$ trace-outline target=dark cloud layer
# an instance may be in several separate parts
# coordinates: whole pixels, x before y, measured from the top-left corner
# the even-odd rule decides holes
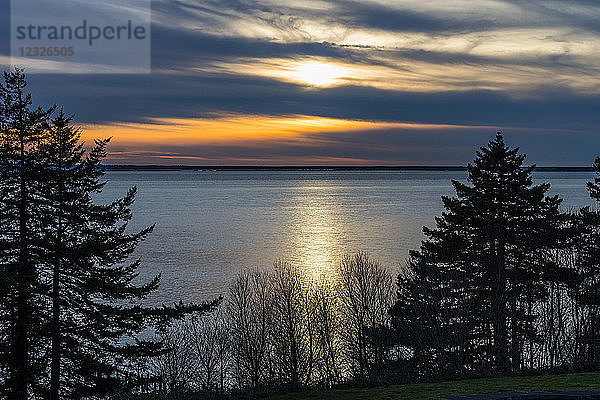
[[[0,0],[0,55],[8,55],[10,52],[10,0]],[[1,62],[0,66],[2,66]]]
[[[495,129],[505,130],[511,142],[527,150],[532,160],[542,164],[588,164],[600,147],[597,129],[600,125],[600,93],[578,89],[565,83],[565,75],[576,78],[597,75],[594,65],[572,50],[544,52],[535,48],[530,54],[487,54],[418,46],[381,49],[377,46],[344,45],[322,40],[306,31],[307,22],[339,24],[347,27],[349,32],[358,29],[385,31],[391,33],[424,33],[426,40],[448,39],[461,34],[481,33],[484,41],[486,32],[517,28],[562,28],[580,35],[593,37],[598,30],[596,14],[583,11],[597,7],[597,2],[588,0],[566,2],[550,1],[512,1],[496,2],[521,10],[517,15],[478,11],[478,16],[436,13],[418,8],[417,2],[405,2],[410,6],[356,1],[332,1],[326,9],[303,7],[290,2],[275,3],[240,0],[162,1],[153,1],[152,54],[153,73],[148,75],[80,75],[40,74],[30,76],[30,87],[37,100],[45,104],[60,103],[82,123],[145,122],[150,118],[203,118],[215,113],[275,115],[310,115],[341,119],[481,126],[490,128],[458,130],[380,130],[328,135],[325,147],[266,145],[263,149],[232,146],[182,149],[176,144],[155,150],[187,156],[204,154],[225,160],[243,155],[255,159],[268,158],[283,151],[291,157],[314,156],[379,160],[383,163],[463,163],[472,157],[473,149],[485,142]],[[522,93],[513,93],[507,90],[482,90],[472,80],[453,77],[453,89],[433,91],[386,89],[367,86],[347,86],[316,88],[271,78],[214,69],[215,63],[229,63],[241,59],[263,60],[278,59],[300,60],[308,56],[352,64],[404,68],[410,73],[418,75],[420,65],[475,68],[483,72],[495,68],[557,71],[556,85],[546,84]],[[230,33],[222,21],[260,23],[283,36],[275,38]],[[0,29],[6,30],[8,13],[0,12]],[[6,43],[0,42],[0,54],[7,54]],[[7,8],[8,0],[0,0],[0,10]],[[549,38],[550,43],[560,42],[562,38]]]
[[[191,118],[221,112],[280,115],[303,114],[335,118],[444,124],[493,125],[524,127],[546,127],[552,129],[588,129],[600,125],[600,95],[581,96],[567,91],[555,91],[550,88],[545,92],[540,92],[536,98],[516,98],[488,91],[445,92],[441,93],[417,93],[390,91],[365,87],[344,87],[308,90],[301,86],[263,78],[229,77],[208,77],[174,74],[155,75],[34,75],[30,77],[30,88],[35,92],[37,99],[48,105],[57,100],[75,112],[81,122],[105,123],[110,121],[141,122],[154,117]]]

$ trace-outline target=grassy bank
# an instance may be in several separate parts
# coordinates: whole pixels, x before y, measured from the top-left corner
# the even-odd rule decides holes
[[[459,381],[419,384],[394,385],[371,388],[339,389],[330,391],[311,391],[292,393],[270,397],[269,400],[401,400],[422,400],[434,398],[441,398],[448,395],[454,395],[506,391],[526,392],[531,391],[550,391],[557,390],[564,391],[577,390],[600,391],[600,372],[584,373],[541,376],[507,377],[474,379]]]

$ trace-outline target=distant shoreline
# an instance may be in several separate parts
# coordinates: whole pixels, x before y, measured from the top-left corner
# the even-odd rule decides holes
[[[150,165],[102,165],[108,171],[209,171],[467,171],[467,166],[172,166]],[[556,167],[544,166],[538,166],[535,171],[558,172],[593,172],[592,166],[560,166]]]

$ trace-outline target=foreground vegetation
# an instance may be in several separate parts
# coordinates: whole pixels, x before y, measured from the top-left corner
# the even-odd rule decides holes
[[[469,166],[468,184],[453,181],[457,197],[443,197],[445,212],[435,220],[435,228],[424,228],[426,239],[411,255],[395,286],[390,272],[363,252],[343,258],[335,270],[337,279],[329,284],[306,282],[299,268],[279,260],[271,270],[244,272],[231,284],[219,311],[208,319],[190,320],[163,332],[163,340],[172,351],[156,359],[152,369],[162,383],[149,389],[161,393],[182,393],[198,391],[258,394],[307,388],[329,388],[353,384],[374,385],[458,380],[486,376],[511,376],[548,371],[595,371],[600,369],[600,211],[587,207],[571,213],[560,210],[561,198],[547,195],[549,184],[534,185],[532,177],[534,166],[523,166],[524,155],[506,145],[500,132]],[[587,185],[591,198],[600,201],[600,177]],[[595,161],[595,170],[600,174],[600,161]]]
[[[131,373],[141,357],[151,357],[165,353],[162,343],[145,339],[138,334],[145,330],[151,331],[191,312],[199,315],[211,309],[216,302],[204,304],[178,304],[156,308],[144,306],[143,300],[159,286],[160,275],[143,283],[137,278],[139,261],[129,258],[138,243],[152,232],[152,226],[137,232],[127,229],[136,192],[134,187],[123,197],[107,205],[96,204],[92,197],[104,188],[102,162],[108,140],[98,140],[89,151],[84,148],[79,130],[72,123],[72,118],[53,107],[46,109],[34,106],[31,96],[25,90],[27,84],[23,72],[17,69],[4,75],[4,84],[0,84],[0,399],[15,400],[81,398],[98,398],[115,392],[138,389],[140,375]]]
[[[538,376],[483,378],[432,383],[393,385],[370,388],[362,388],[342,389],[323,391],[308,391],[291,393],[269,397],[269,400],[386,400],[422,400],[440,398],[447,396],[480,393],[505,392],[561,391],[600,391],[600,373],[594,372],[592,373],[584,373]]]

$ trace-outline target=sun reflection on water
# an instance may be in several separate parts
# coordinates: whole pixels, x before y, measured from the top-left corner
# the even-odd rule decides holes
[[[303,196],[297,198],[295,207],[295,224],[294,235],[292,239],[295,251],[292,262],[296,264],[307,282],[335,281],[336,276],[336,267],[339,262],[341,235],[340,229],[342,225],[337,214],[335,204],[331,198],[335,194],[325,193],[328,188],[315,185],[302,188]]]

